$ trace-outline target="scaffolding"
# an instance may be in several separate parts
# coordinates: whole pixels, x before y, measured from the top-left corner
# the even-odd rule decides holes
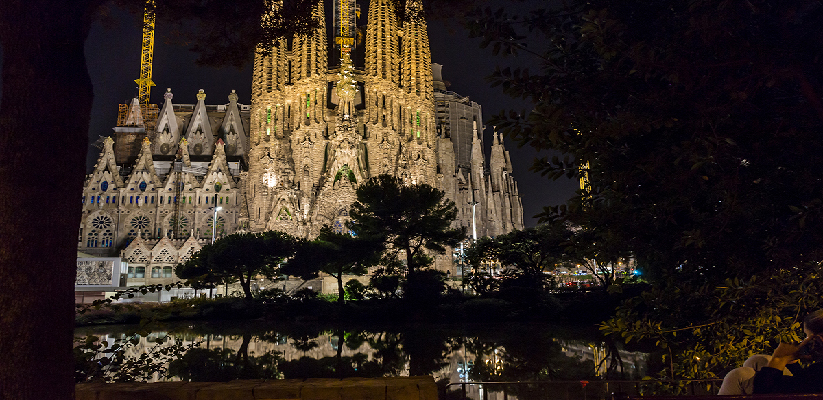
[[[141,105],[140,110],[141,111],[142,123],[134,123],[134,121],[129,121],[130,108],[134,105],[128,104],[120,104],[118,113],[117,126],[121,127],[136,126],[134,127],[140,126],[145,127],[146,131],[152,131],[155,129],[159,111],[159,107],[155,104]]]

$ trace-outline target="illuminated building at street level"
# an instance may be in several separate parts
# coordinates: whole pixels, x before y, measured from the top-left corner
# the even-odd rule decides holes
[[[323,22],[328,9],[333,13],[333,29],[326,30],[325,22],[311,35],[285,40],[255,57],[250,106],[238,103],[233,92],[227,104],[207,105],[202,90],[194,104],[175,104],[169,89],[159,112],[148,114],[138,100],[123,108],[113,140],[105,140],[96,168],[86,179],[78,249],[90,255],[115,255],[118,248],[145,283],[162,283],[164,267],[172,266],[209,241],[213,230],[219,236],[242,230],[252,231],[279,230],[301,237],[314,237],[325,223],[342,232],[357,185],[378,174],[394,174],[409,184],[425,183],[443,190],[459,209],[458,224],[480,236],[500,234],[523,228],[522,207],[509,156],[495,132],[488,164],[484,155],[481,106],[447,90],[437,64],[433,75],[426,24],[422,18],[399,22],[392,1],[370,0],[366,18],[352,0],[337,0],[337,4],[319,2],[313,13]],[[405,7],[410,15],[421,11],[419,0],[409,0]],[[437,257],[438,268],[450,268],[451,256]],[[213,207],[222,207],[215,223]]]

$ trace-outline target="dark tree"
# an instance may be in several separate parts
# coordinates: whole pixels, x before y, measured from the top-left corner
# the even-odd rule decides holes
[[[535,170],[554,178],[586,171],[591,185],[571,200],[569,209],[551,208],[542,213],[543,220],[561,217],[599,235],[598,245],[610,246],[617,243],[634,253],[648,278],[662,280],[673,275],[679,278],[720,279],[726,276],[747,276],[755,270],[774,271],[823,258],[823,232],[818,228],[823,220],[823,141],[819,140],[823,127],[823,46],[823,4],[812,0],[785,2],[758,0],[746,2],[704,1],[599,0],[572,2],[562,10],[536,10],[517,20],[503,12],[483,11],[474,16],[473,29],[496,53],[532,55],[538,69],[500,68],[490,78],[510,95],[531,100],[535,107],[528,113],[502,112],[490,122],[520,143],[570,154],[570,158],[538,159]]]
[[[426,251],[441,253],[445,252],[447,246],[453,246],[465,237],[465,228],[451,228],[457,214],[457,210],[453,202],[444,197],[444,192],[426,184],[405,185],[401,179],[390,175],[380,175],[370,179],[357,188],[357,200],[352,206],[350,213],[351,220],[349,227],[355,234],[378,237],[385,243],[384,260],[397,260],[400,251],[405,253],[406,268],[408,275],[412,275],[418,267],[425,267],[430,260],[425,254]]]
[[[322,228],[317,238],[313,241],[304,243],[297,251],[294,258],[284,265],[281,270],[283,274],[301,277],[303,279],[310,279],[316,277],[320,271],[337,279],[338,293],[338,303],[345,304],[345,293],[343,281],[343,275],[363,275],[367,273],[367,267],[377,262],[383,247],[381,242],[367,239],[363,236],[353,236],[347,233],[336,233],[327,225]]]
[[[558,223],[554,224],[541,224],[536,227],[512,232],[494,237],[483,237],[473,244],[467,252],[467,259],[470,264],[476,267],[485,262],[500,262],[503,266],[516,269],[529,276],[538,276],[544,272],[553,271],[559,264],[570,260],[566,255],[568,249],[572,242],[573,231],[564,224]]]
[[[224,348],[192,348],[169,363],[167,377],[177,377],[184,381],[199,382],[226,382],[238,379],[277,379],[282,377],[277,365],[283,361],[282,354],[276,351],[271,351],[256,355],[249,355],[249,345],[253,335],[249,333],[243,333],[242,341],[239,348],[236,352],[232,349]]]
[[[565,10],[538,10],[516,21],[504,13],[480,12],[475,19],[475,32],[502,53],[532,53],[539,69],[500,68],[491,79],[509,94],[530,99],[535,106],[530,113],[502,113],[490,121],[520,143],[565,152],[571,157],[538,160],[534,168],[550,177],[586,172],[591,184],[571,201],[568,210],[561,207],[545,209],[543,219],[569,219],[597,238],[596,244],[607,249],[620,246],[634,253],[645,276],[656,284],[650,290],[624,304],[600,329],[626,340],[642,340],[667,354],[666,377],[673,379],[705,379],[719,376],[753,352],[770,351],[772,341],[797,341],[800,315],[820,307],[818,290],[823,244],[823,151],[823,47],[823,3],[807,0],[784,2],[761,0],[731,2],[716,0],[694,1],[596,0],[575,2]],[[532,27],[531,35],[518,28]]]
[[[268,231],[261,233],[236,233],[217,240],[212,244],[206,245],[186,262],[177,266],[175,272],[179,278],[194,281],[207,279],[213,282],[224,282],[239,281],[247,300],[252,299],[251,282],[258,276],[262,276],[272,279],[281,274],[278,267],[285,259],[292,256],[299,245],[301,241],[285,233],[276,231]]]

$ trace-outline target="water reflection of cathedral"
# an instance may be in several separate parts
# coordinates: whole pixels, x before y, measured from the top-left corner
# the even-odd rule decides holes
[[[617,348],[617,353],[616,358],[620,360],[620,364],[612,365],[611,360],[615,355],[610,353],[604,345],[600,344],[575,342],[569,341],[557,341],[561,344],[563,352],[568,356],[577,358],[583,361],[593,361],[595,368],[595,375],[601,377],[605,376],[609,368],[613,366],[616,373],[628,379],[640,379],[647,374],[646,367],[648,359],[646,354],[637,352],[631,352]]]
[[[202,89],[193,104],[176,103],[169,88],[159,109],[134,102],[123,106],[112,139],[105,139],[95,169],[86,179],[82,202],[83,216],[78,238],[78,251],[95,256],[122,256],[129,262],[129,285],[167,283],[173,280],[173,266],[184,261],[211,239],[241,230],[280,230],[301,237],[313,237],[325,223],[341,232],[357,185],[378,174],[393,174],[408,183],[426,183],[441,189],[456,203],[459,212],[456,224],[479,236],[492,236],[523,228],[523,210],[509,155],[497,133],[492,135],[490,159],[485,156],[481,106],[447,89],[438,64],[432,64],[425,20],[398,21],[391,0],[369,0],[365,28],[355,1],[327,0],[316,5],[316,16],[334,15],[332,30],[324,24],[307,37],[283,40],[268,54],[255,56],[250,105],[239,104],[236,92],[228,95],[228,103],[208,104]],[[451,255],[436,258],[440,269],[451,269]],[[408,13],[420,11],[421,1],[408,1]]]
[[[300,338],[291,337],[276,333],[269,333],[264,341],[257,336],[205,335],[176,335],[174,340],[185,345],[197,343],[200,349],[230,349],[235,353],[244,349],[249,357],[260,357],[266,354],[278,354],[285,363],[307,358],[315,360],[335,358],[340,350],[340,356],[350,362],[357,359],[361,362],[393,362],[385,358],[386,347],[400,355],[395,361],[400,361],[394,370],[397,376],[408,376],[410,372],[410,358],[404,351],[402,341],[388,333],[366,333],[360,342],[340,341],[340,337],[330,334]],[[484,341],[483,351],[476,353],[469,349],[479,347],[464,344],[446,348],[439,369],[425,372],[434,376],[436,381],[444,380],[449,383],[455,383],[482,380],[473,370],[481,365],[486,365],[486,371],[498,376],[504,376],[504,369],[521,366],[509,364],[512,359],[505,347]],[[611,361],[611,357],[606,357],[606,348],[601,344],[588,343],[584,341],[553,340],[567,358],[592,367],[586,376],[602,376]],[[622,379],[638,379],[645,374],[646,358],[644,354],[618,350],[621,363],[617,369],[626,372]],[[468,385],[466,389],[470,398],[499,399],[516,399],[516,389],[504,395],[500,389],[490,385]],[[166,333],[161,332],[141,337],[137,345],[128,350],[127,356],[137,358],[154,350],[156,339],[165,337]],[[115,336],[101,334],[101,339],[113,344]],[[546,367],[557,367],[549,364],[555,360],[544,360]],[[159,346],[168,346],[175,342],[170,340]],[[467,343],[467,338],[463,338],[463,343]],[[394,343],[394,348],[386,343]],[[160,380],[159,376],[155,375],[155,380]],[[460,386],[453,386],[457,391]]]

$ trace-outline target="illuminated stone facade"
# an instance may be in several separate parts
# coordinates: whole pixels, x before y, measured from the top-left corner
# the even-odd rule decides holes
[[[444,190],[461,211],[455,225],[466,226],[470,236],[496,235],[523,228],[522,208],[508,153],[495,132],[488,167],[484,155],[480,106],[445,89],[436,64],[434,79],[425,20],[418,18],[400,23],[390,0],[370,0],[365,31],[358,35],[359,7],[340,0],[340,7],[318,3],[315,13],[322,21],[328,7],[334,14],[332,36],[323,24],[311,35],[283,41],[255,59],[250,106],[237,103],[237,94],[231,93],[227,105],[205,105],[206,92],[196,93],[196,104],[173,104],[170,89],[158,114],[145,118],[138,102],[131,103],[115,129],[114,141],[106,138],[95,170],[87,178],[83,200],[83,215],[78,246],[84,253],[102,256],[116,255],[119,249],[130,264],[132,282],[157,283],[169,281],[168,270],[211,239],[213,229],[218,237],[239,230],[279,230],[301,237],[313,237],[325,223],[342,232],[358,184],[381,173],[396,175],[409,184],[426,183]],[[408,15],[422,12],[418,0],[407,2]],[[438,268],[449,269],[451,256],[437,257]],[[466,107],[472,116],[468,124],[456,116]],[[219,207],[217,227],[213,227],[214,206]]]

